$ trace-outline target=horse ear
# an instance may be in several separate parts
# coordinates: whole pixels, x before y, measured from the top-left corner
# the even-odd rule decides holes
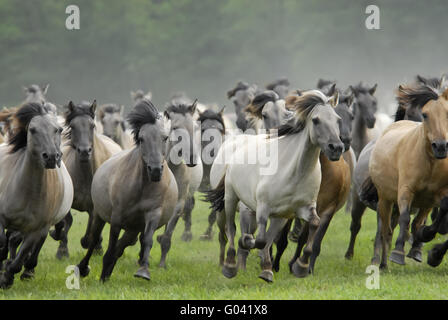
[[[218,113],[222,116],[224,113],[224,109],[226,108],[225,104],[220,110]]]
[[[419,75],[416,76],[417,81],[423,84],[426,84],[426,79],[423,77]]]
[[[146,95],[150,101],[152,98],[152,93],[149,89],[147,93],[146,94]]]
[[[442,97],[446,100],[448,100],[448,88],[446,89],[445,89],[442,95]]]
[[[90,107],[92,114],[95,114],[97,105],[97,103],[95,99]]]
[[[351,107],[352,103],[353,105],[354,99],[354,93],[350,93],[350,94],[347,99],[347,106],[350,107]]]
[[[196,98],[193,103],[189,108],[190,113],[193,114],[195,113],[197,105],[198,100]]]
[[[164,116],[168,119],[170,119],[170,116],[168,111],[164,111]]]
[[[333,96],[336,90],[336,83],[334,83],[330,88],[328,92],[327,96]]]
[[[299,89],[298,89],[294,92],[296,92],[297,96],[302,96],[303,94],[301,90]]]
[[[370,90],[369,88],[369,93],[372,95],[374,95],[375,92],[377,87],[377,82]]]
[[[339,101],[339,92],[336,91],[329,100],[330,104],[334,107],[336,107],[338,105]]]
[[[125,109],[124,105],[121,105],[120,108],[120,115],[123,116],[124,114],[124,109]]]
[[[41,92],[42,90],[43,95],[46,95],[49,87],[49,84],[46,84],[42,89],[41,87]]]
[[[69,101],[68,106],[68,110],[69,112],[73,112],[73,111],[75,107],[72,101]]]

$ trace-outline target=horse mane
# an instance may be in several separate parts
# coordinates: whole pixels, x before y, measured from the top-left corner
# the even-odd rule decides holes
[[[132,111],[128,114],[127,119],[131,127],[133,136],[135,143],[138,143],[139,136],[138,138],[139,131],[144,124],[154,124],[157,120],[161,118],[159,112],[152,102],[146,99],[143,99],[135,105]]]
[[[441,78],[425,78],[419,75],[416,75],[416,82],[420,84],[426,85],[433,88],[437,89],[441,87],[444,79],[443,77]]]
[[[167,104],[165,112],[170,113],[178,113],[184,115],[188,114],[189,112],[191,115],[192,111],[192,107],[191,109],[192,104],[186,104],[188,103],[180,102],[173,101],[168,104]],[[193,104],[193,106],[196,102],[196,100]]]
[[[18,111],[11,116],[17,121],[18,127],[15,133],[10,139],[8,144],[12,147],[9,153],[14,153],[23,148],[27,146],[27,136],[28,126],[31,120],[36,116],[48,114],[42,104],[36,103],[30,103],[26,103],[19,107]]]
[[[439,97],[439,93],[440,87],[436,88],[420,83],[405,85],[399,85],[397,92],[396,91],[397,97],[398,107],[397,112],[403,113],[403,109],[405,110],[410,107],[416,107],[421,108],[427,103],[431,100],[437,100]],[[396,114],[396,119],[398,117]]]
[[[225,124],[221,113],[220,112],[216,112],[210,109],[206,109],[205,111],[199,114],[199,116],[198,121],[202,123],[203,121],[208,120],[215,120],[219,122],[223,127],[223,128],[225,132]]]
[[[232,98],[238,91],[243,90],[247,90],[250,86],[247,82],[241,81],[239,81],[236,86],[228,91],[227,90],[227,95],[228,99]]]
[[[311,90],[303,92],[300,96],[293,95],[286,97],[286,108],[293,112],[293,116],[292,121],[288,121],[287,123],[282,125],[277,128],[278,132],[278,137],[294,134],[300,132],[305,128],[306,124],[306,120],[309,115],[314,109],[318,105],[326,104],[328,102],[328,98],[322,92],[318,90]]]
[[[320,89],[321,89],[327,86],[331,85],[335,83],[335,81],[329,80],[324,79],[320,78],[317,83],[317,88]]]
[[[266,89],[270,90],[274,90],[275,87],[281,85],[285,86],[289,86],[290,84],[289,80],[286,78],[282,78],[277,80],[276,80],[266,85]]]
[[[244,108],[244,110],[248,115],[250,117],[254,117],[260,119],[262,118],[262,112],[264,105],[268,102],[274,102],[278,100],[279,100],[279,95],[275,92],[271,90],[267,90],[258,94],[252,99],[251,103]]]

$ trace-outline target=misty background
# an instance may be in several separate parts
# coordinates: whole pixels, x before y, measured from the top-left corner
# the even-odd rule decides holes
[[[370,85],[378,83],[377,94],[380,108],[392,114],[390,103],[394,103],[394,91],[399,83],[412,81],[415,75],[439,76],[448,71],[446,61],[448,45],[448,2],[443,0],[413,1],[409,0],[379,1],[347,0],[155,0],[38,0],[32,1],[0,0],[0,106],[15,106],[25,99],[22,86],[36,83],[42,85],[49,83],[48,99],[54,103],[65,104],[70,100],[76,101],[97,99],[99,104],[112,103],[124,104],[129,110],[132,105],[130,91],[140,89],[152,91],[155,103],[161,111],[173,92],[182,91],[204,103],[226,104],[230,110],[234,107],[226,97],[226,91],[242,80],[262,86],[280,77],[287,77],[291,83],[291,89],[312,89],[320,77],[335,80],[342,89],[362,81]],[[380,7],[380,30],[369,30],[365,28],[366,8],[370,3]],[[80,30],[67,30],[65,9],[71,3],[80,7]]]

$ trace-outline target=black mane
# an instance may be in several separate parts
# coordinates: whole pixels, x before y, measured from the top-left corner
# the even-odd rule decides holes
[[[270,90],[266,90],[266,91],[260,93],[255,96],[249,105],[245,107],[244,111],[258,118],[262,118],[262,112],[264,105],[268,102],[274,102],[278,100],[279,100],[279,95],[274,91]]]
[[[431,100],[438,100],[439,96],[438,91],[437,93],[438,88],[435,88],[419,83],[415,84],[407,85],[400,85],[398,89],[397,95],[397,99],[399,108],[403,108],[405,109],[411,107],[424,108],[422,107]]]
[[[144,124],[154,124],[157,120],[161,118],[160,114],[156,107],[152,103],[152,102],[146,99],[143,99],[135,105],[133,109],[128,115],[127,120],[132,128],[132,132],[135,142],[137,143],[139,138],[138,135],[139,131]]]
[[[166,106],[166,110],[165,112],[171,113],[171,112],[180,114],[185,115],[192,112],[191,105],[192,107],[192,104],[188,104],[181,102],[171,102]]]
[[[79,105],[74,105],[73,104],[74,108],[70,110],[67,105],[65,107],[66,111],[64,115],[65,121],[65,126],[69,126],[71,121],[75,118],[82,115],[87,115],[94,119],[95,115],[91,107],[92,105],[93,104],[87,101],[82,101]]]
[[[277,80],[276,80],[266,85],[266,89],[270,90],[274,90],[275,87],[281,85],[285,86],[289,86],[290,84],[289,80],[286,78],[282,78]]]
[[[241,81],[239,81],[236,86],[236,87],[232,89],[227,92],[227,96],[229,99],[233,97],[238,91],[243,90],[247,90],[250,86],[247,82]]]
[[[19,108],[19,110],[12,116],[18,121],[19,125],[16,133],[12,136],[8,144],[12,147],[9,153],[14,153],[23,148],[27,146],[27,138],[28,126],[33,117],[48,114],[42,104],[36,103],[26,103]]]

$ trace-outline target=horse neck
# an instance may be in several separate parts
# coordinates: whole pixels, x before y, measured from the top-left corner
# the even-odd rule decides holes
[[[287,136],[279,140],[278,152],[279,156],[284,156],[290,159],[290,165],[286,165],[282,171],[286,169],[285,173],[293,177],[299,178],[307,174],[312,172],[318,163],[319,155],[321,150],[319,146],[311,142],[310,131],[309,127],[305,127],[304,131],[300,133]]]
[[[17,159],[18,167],[17,165],[18,170],[14,178],[14,179],[18,183],[14,185],[17,189],[12,192],[14,193],[26,195],[27,199],[38,199],[36,196],[46,192],[46,180],[45,178],[48,172],[47,169],[43,168],[32,156],[28,149],[23,151],[17,151],[22,153],[18,155],[19,158]]]
[[[353,143],[352,141],[353,148],[357,158],[359,154],[364,147],[369,141],[368,142],[367,128],[366,124],[362,116],[358,109],[358,111],[355,116],[352,134],[353,138]]]

